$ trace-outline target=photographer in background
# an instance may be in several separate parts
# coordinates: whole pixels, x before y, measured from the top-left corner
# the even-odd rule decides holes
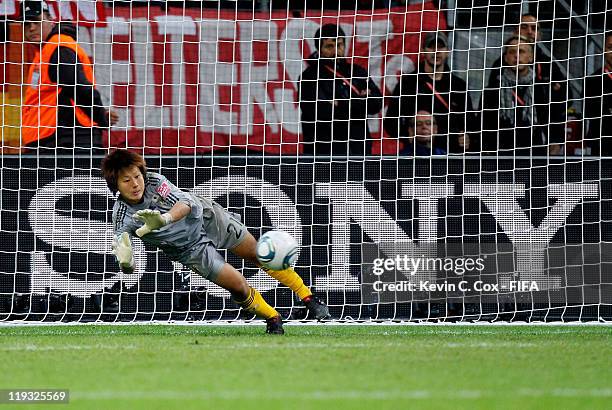
[[[381,110],[383,103],[382,95],[379,89],[369,77],[365,69],[348,61],[345,57],[345,33],[340,27],[332,24],[326,24],[317,31],[314,37],[316,51],[308,59],[308,68],[301,74],[299,92],[303,138],[303,153],[318,156],[322,155],[361,156],[371,154],[370,133],[367,122],[368,115],[376,114]]]
[[[478,146],[475,129],[475,116],[473,112],[472,103],[465,81],[452,73],[447,61],[450,53],[448,37],[444,32],[430,32],[425,35],[421,51],[422,61],[416,72],[402,75],[400,80],[394,90],[385,116],[384,125],[387,134],[393,138],[404,138],[409,128],[407,124],[414,116],[418,108],[424,108],[434,115],[440,135],[445,137],[439,139],[435,142],[436,147],[448,153],[463,153],[471,151],[476,151]]]
[[[95,86],[92,61],[76,41],[77,30],[74,25],[53,22],[48,5],[43,1],[22,1],[21,6],[21,18],[23,22],[24,42],[30,44],[37,49],[24,85],[27,88],[22,106],[22,145],[30,149],[32,153],[74,153],[91,153],[102,147],[102,129],[114,124],[119,120],[117,114],[104,108],[100,95]]]
[[[584,117],[589,123],[589,129],[588,134],[589,142],[593,148],[593,155],[612,156],[612,32],[606,32],[604,40],[604,60],[603,67],[597,70],[585,79],[584,94],[585,94],[584,111]]]

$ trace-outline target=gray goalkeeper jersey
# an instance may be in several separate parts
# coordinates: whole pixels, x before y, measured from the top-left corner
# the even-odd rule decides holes
[[[178,221],[151,232],[141,238],[146,243],[156,246],[172,259],[180,261],[188,257],[191,249],[197,244],[204,242],[211,242],[211,238],[207,236],[207,232],[203,228],[203,215],[205,202],[210,202],[191,193],[182,191],[160,174],[148,172],[146,176],[145,189],[142,202],[135,205],[130,204],[123,200],[120,195],[114,205],[112,218],[115,234],[118,236],[127,231],[132,237],[137,229],[142,226],[143,222],[134,219],[133,216],[137,211],[147,209],[158,210],[162,214],[169,211],[178,201],[188,204],[191,208],[191,212],[185,217]]]
[[[187,204],[191,207],[190,213],[180,220],[144,235],[141,240],[160,249],[172,260],[180,262],[202,276],[213,281],[226,262],[216,249],[220,248],[232,249],[248,236],[248,230],[241,220],[240,215],[229,212],[213,201],[194,194],[182,191],[160,174],[148,172],[145,183],[145,190],[142,202],[136,205],[132,205],[126,202],[119,196],[113,208],[113,223],[116,236],[126,232],[132,237],[136,230],[144,224],[140,221],[133,219],[133,215],[140,210],[146,209],[159,210],[162,214],[169,211],[178,201]]]

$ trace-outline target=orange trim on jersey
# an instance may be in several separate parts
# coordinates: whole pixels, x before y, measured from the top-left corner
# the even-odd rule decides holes
[[[95,86],[92,65],[90,58],[76,42],[73,38],[65,35],[55,34],[36,53],[27,78],[27,87],[22,108],[22,144],[26,145],[48,137],[55,133],[57,126],[58,97],[62,89],[56,82],[52,82],[49,76],[49,64],[52,55],[59,46],[66,47],[76,52],[78,62],[82,67],[86,78]],[[90,127],[97,125],[81,108],[76,106],[73,100],[71,99],[77,121],[81,126]]]

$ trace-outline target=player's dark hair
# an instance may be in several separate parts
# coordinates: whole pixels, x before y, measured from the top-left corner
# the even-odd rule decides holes
[[[118,176],[121,170],[130,167],[135,166],[139,169],[146,181],[147,169],[145,159],[137,153],[123,149],[118,149],[105,156],[101,163],[101,171],[109,189],[114,195],[118,190]]]
[[[41,20],[41,16],[44,20],[53,21],[50,13],[48,4],[44,1],[40,0],[36,1],[25,0],[20,3],[20,11],[19,18],[24,22],[28,22],[37,21]]]
[[[326,24],[319,28],[316,32],[314,36],[314,41],[316,49],[319,50],[320,46],[321,40],[330,38],[335,39],[345,38],[346,34],[340,26],[333,24]]]
[[[528,12],[526,13],[521,14],[519,19],[519,23],[526,17],[532,17],[536,20],[537,21],[535,22],[539,24],[537,16],[537,13]]]

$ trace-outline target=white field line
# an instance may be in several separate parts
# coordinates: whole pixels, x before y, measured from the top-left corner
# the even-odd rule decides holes
[[[66,336],[75,335],[85,335],[89,336],[104,335],[129,335],[129,333],[124,333],[121,327],[117,327],[117,330],[99,329],[93,331],[89,330],[85,331],[82,326],[77,326],[67,330],[54,328],[57,326],[41,326],[37,334],[41,336],[58,335]],[[486,329],[481,327],[471,327],[467,329],[432,327],[427,330],[429,331],[420,334],[463,336],[498,335],[501,332]],[[384,330],[373,327],[367,331],[369,336],[411,336],[415,333],[407,329],[395,328],[392,330]],[[193,332],[194,327],[184,327],[186,328],[163,334],[158,335],[160,336],[206,336],[206,330],[198,333]],[[568,334],[572,334],[576,331],[567,328],[563,329],[548,329],[541,327],[536,327],[535,334],[551,335]],[[306,331],[301,335],[306,336],[312,335],[311,331]],[[286,331],[291,334],[291,327]],[[220,334],[214,336],[223,337],[224,335]],[[207,326],[200,326],[201,330]],[[315,335],[322,335],[318,331]],[[263,329],[263,324],[258,325]]]
[[[481,326],[502,327],[548,327],[552,326],[577,327],[612,326],[612,322],[608,321],[574,322],[489,322],[485,321],[479,322],[433,322],[363,321],[327,321],[323,322],[289,320],[284,322],[284,326],[313,326],[318,327],[337,326],[341,327],[350,326],[370,326],[374,327],[381,326],[410,327],[477,327]],[[0,327],[19,327],[38,326],[42,327],[65,326],[146,326],[150,325],[163,326],[262,326],[264,321],[252,320],[206,320],[204,321],[174,321],[110,322],[105,321],[93,322],[43,322],[21,321],[0,321]]]
[[[118,351],[126,349],[136,349],[136,345],[105,345],[101,344],[91,345],[58,345],[56,346],[29,344],[19,345],[0,346],[0,351],[58,351],[89,350],[116,350]]]
[[[219,344],[218,341],[210,342],[203,340],[196,343],[183,344],[182,349],[199,347],[206,350],[265,349],[323,349],[327,350],[352,348],[353,349],[407,348],[415,348],[408,339],[406,343],[396,342],[381,342],[372,341],[372,343],[335,343],[331,344],[326,341],[319,343],[246,343],[235,343]],[[92,345],[60,345],[56,346],[29,344],[20,345],[10,345],[0,346],[0,351],[50,351],[79,350],[114,350],[119,351],[127,349],[141,349],[146,350],[151,348],[150,344],[144,345],[123,345],[119,344],[111,345],[96,344]],[[432,347],[483,349],[514,348],[528,348],[549,345],[545,343],[540,344],[521,342],[450,342],[439,345],[433,345]]]
[[[414,345],[407,340],[407,343],[395,342],[387,342],[381,343],[374,341],[371,343],[330,343],[326,341],[319,343],[286,343],[281,344],[271,343],[236,343],[224,345],[219,345],[217,341],[214,344],[208,345],[204,343],[198,342],[202,347],[211,350],[219,349],[224,350],[239,349],[243,348],[248,349],[320,349],[330,350],[333,349],[358,348],[369,349],[374,350],[378,348],[402,348],[402,347],[414,349]],[[539,345],[535,343],[525,343],[519,342],[515,343],[509,342],[492,343],[484,342],[463,343],[449,342],[447,343],[432,345],[432,347],[463,348],[523,348],[540,346],[545,347],[549,347],[549,342],[543,343]]]
[[[291,391],[286,392],[275,390],[268,391],[258,390],[242,390],[238,389],[207,391],[176,391],[172,390],[158,391],[74,391],[70,393],[70,400],[199,400],[316,400],[320,401],[335,400],[377,400],[426,399],[462,399],[467,400],[483,398],[509,397],[540,398],[546,397],[561,398],[607,398],[612,397],[612,389],[582,389],[564,388],[542,389],[521,388],[523,389],[498,391],[492,390],[350,390],[313,391],[309,392]]]
[[[58,335],[69,336],[82,335],[86,336],[107,335],[131,335],[122,331],[126,326],[119,326],[114,329],[105,328],[93,330],[87,330],[82,326],[73,326],[69,329],[57,329],[56,326],[41,326],[36,335]],[[422,328],[419,335],[442,335],[465,336],[492,335],[500,335],[499,331],[490,330],[482,327],[471,327],[461,329],[449,327],[449,328],[436,327]],[[377,329],[373,327],[368,330],[368,336],[410,336],[414,335],[413,329],[396,327],[391,330]],[[206,325],[201,325],[198,333],[193,331],[195,327],[187,327],[159,335],[162,336],[206,336]],[[563,334],[575,334],[574,330],[568,328],[556,329],[552,329],[536,326],[533,331],[534,334],[548,335]],[[302,336],[317,335],[322,335],[321,330],[315,333],[308,330],[301,333]],[[211,336],[224,337],[223,333],[215,335],[211,334]],[[291,328],[288,328],[286,333],[291,334]],[[259,325],[263,331],[264,325],[260,323]],[[36,326],[26,325],[31,328]],[[324,325],[323,329],[330,326]],[[10,326],[16,328],[19,326]],[[597,327],[589,327],[594,329]]]
[[[229,343],[226,345],[219,345],[217,340],[209,345],[198,341],[198,345],[208,350],[213,350],[218,349],[222,350],[241,349],[241,348],[250,349],[323,349],[327,350],[334,349],[357,348],[370,349],[374,350],[378,348],[402,348],[402,347],[414,349],[414,345],[407,340],[407,343],[395,342],[381,342],[372,341],[372,343],[330,343],[326,341],[319,343],[285,343],[281,344],[273,343]],[[463,343],[450,342],[446,343],[433,345],[431,347],[464,348],[521,348],[542,346],[546,347],[550,346],[548,342],[540,344],[516,342],[518,343],[507,342],[493,343],[483,342]]]

